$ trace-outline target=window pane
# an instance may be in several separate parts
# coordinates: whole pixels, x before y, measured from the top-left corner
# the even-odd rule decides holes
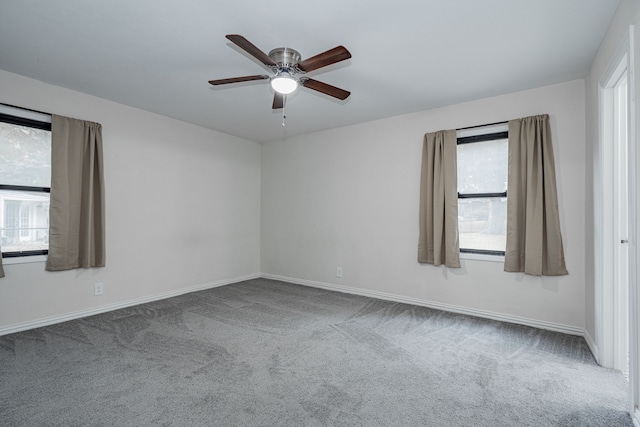
[[[501,193],[507,191],[508,149],[508,139],[499,140],[461,144],[457,145],[458,192],[463,194],[494,193]]]
[[[12,252],[38,250],[48,250],[49,216],[49,193],[37,192],[27,192],[0,190],[0,245],[3,252]]]
[[[4,122],[0,122],[0,184],[42,187],[50,187],[51,171],[51,131],[17,125]]]
[[[471,199],[458,199],[458,221],[460,240],[460,248],[504,251],[506,246],[506,224],[507,202],[507,198],[471,198]]]

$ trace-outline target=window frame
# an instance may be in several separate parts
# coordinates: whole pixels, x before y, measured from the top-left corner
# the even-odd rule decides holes
[[[51,132],[51,115],[47,113],[22,108],[0,103],[0,122],[44,130]],[[38,250],[1,252],[2,259],[6,259],[25,257],[44,256],[48,255],[48,249],[42,249]],[[50,187],[43,187],[14,185],[0,184],[0,190],[18,191],[39,192],[50,193]]]
[[[467,128],[457,129],[457,146],[466,144],[484,142],[506,139],[508,140],[508,125],[505,121],[504,123],[496,123],[489,125]],[[457,192],[457,196],[458,200],[463,199],[504,198],[508,198],[508,191],[506,189],[504,192],[486,193],[463,193]],[[505,257],[505,251],[482,249],[458,248],[461,254],[469,254],[496,257]],[[460,136],[460,134],[464,135],[466,133],[472,133],[471,135],[465,136]]]

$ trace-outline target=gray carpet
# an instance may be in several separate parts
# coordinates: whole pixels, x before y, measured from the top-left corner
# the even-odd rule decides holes
[[[458,426],[633,426],[625,408],[627,381],[617,372],[597,367],[582,338],[407,305],[266,280],[257,279],[60,324],[0,337],[0,426]]]

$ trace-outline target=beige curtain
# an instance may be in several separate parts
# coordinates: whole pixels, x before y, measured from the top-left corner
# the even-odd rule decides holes
[[[568,275],[565,264],[562,239],[560,229],[553,150],[548,115],[540,115],[509,121],[509,159],[507,215],[507,238],[504,270],[510,272],[523,272],[530,275]]]
[[[52,169],[49,236],[49,250],[46,270],[54,271],[93,267],[103,267],[105,263],[105,240],[104,195],[102,148],[101,124],[52,115]]]
[[[423,146],[420,195],[418,262],[457,268],[460,267],[458,230],[457,219],[458,213],[456,156],[457,142],[455,129],[425,134]]]

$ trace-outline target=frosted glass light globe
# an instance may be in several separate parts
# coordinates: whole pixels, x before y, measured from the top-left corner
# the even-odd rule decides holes
[[[271,87],[277,92],[283,94],[289,94],[295,91],[298,86],[298,82],[287,73],[282,73],[270,79]]]

